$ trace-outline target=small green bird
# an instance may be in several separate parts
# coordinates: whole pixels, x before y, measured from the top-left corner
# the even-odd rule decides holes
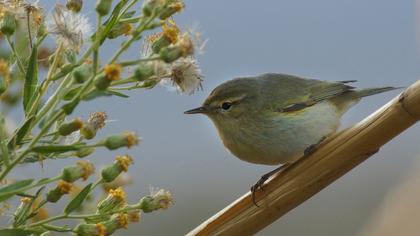
[[[252,163],[270,165],[286,164],[294,162],[306,152],[310,151],[326,137],[332,134],[338,129],[342,115],[363,97],[396,89],[395,87],[370,88],[358,90],[347,84],[354,81],[345,81],[331,82],[300,78],[292,75],[270,73],[254,77],[246,77],[230,80],[216,87],[207,98],[201,107],[187,111],[184,114],[192,114],[201,113],[206,115],[214,122],[224,146],[240,159]]]

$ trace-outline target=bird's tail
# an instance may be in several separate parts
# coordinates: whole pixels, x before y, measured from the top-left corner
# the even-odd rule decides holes
[[[381,93],[398,89],[402,89],[404,87],[382,87],[378,88],[371,88],[359,90],[352,91],[355,93],[351,94],[356,98],[360,98],[373,95],[376,94]]]

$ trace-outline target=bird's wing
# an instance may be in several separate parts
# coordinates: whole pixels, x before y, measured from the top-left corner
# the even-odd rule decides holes
[[[274,100],[279,101],[276,106],[276,110],[282,112],[291,112],[301,110],[314,105],[325,100],[331,99],[354,89],[354,87],[345,84],[353,81],[345,81],[331,82],[308,79],[304,79],[299,77],[280,74],[271,74],[266,80],[268,86],[267,89],[272,91],[269,93],[278,98]],[[273,89],[281,87],[286,87],[287,94],[275,92]]]

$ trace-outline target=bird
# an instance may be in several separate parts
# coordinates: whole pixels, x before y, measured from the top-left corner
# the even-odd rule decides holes
[[[256,164],[269,165],[281,165],[280,167],[262,176],[260,180],[251,189],[255,205],[254,195],[256,190],[261,187],[270,176],[302,157],[311,154],[325,138],[335,133],[339,127],[342,116],[353,106],[359,102],[361,98],[388,91],[399,89],[395,87],[385,87],[358,89],[349,85],[357,80],[336,81],[334,82],[303,78],[293,75],[274,73],[267,73],[262,75],[236,78],[225,82],[216,87],[208,96],[200,107],[186,111],[185,114],[203,114],[209,117],[213,123],[224,146],[235,156],[244,161]]]

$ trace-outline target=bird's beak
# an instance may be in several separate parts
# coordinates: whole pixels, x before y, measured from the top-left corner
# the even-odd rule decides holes
[[[199,108],[192,109],[184,112],[184,114],[204,114],[209,112],[209,110],[205,107],[197,107]]]

